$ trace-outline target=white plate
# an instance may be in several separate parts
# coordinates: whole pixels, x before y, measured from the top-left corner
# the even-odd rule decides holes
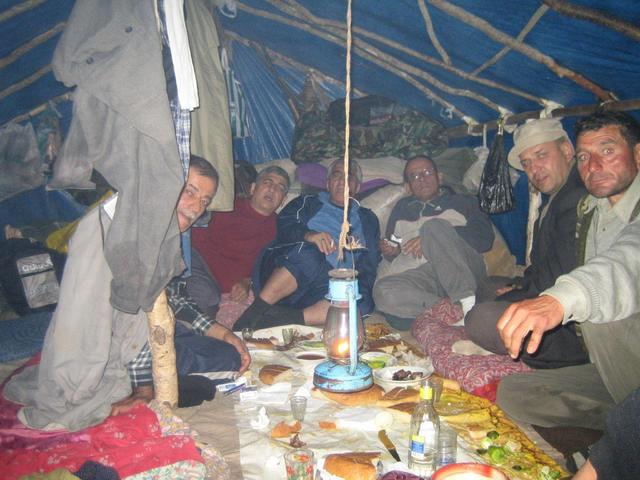
[[[411,387],[415,388],[419,386],[422,380],[426,378],[433,372],[433,368],[425,368],[417,366],[410,366],[392,366],[374,370],[373,372],[374,382],[387,391],[397,387],[401,387],[406,388]],[[423,373],[423,377],[410,380],[392,380],[393,374],[400,370],[407,370],[413,372],[419,372]]]
[[[321,336],[322,328],[303,325],[292,324],[290,325],[286,325],[256,330],[253,334],[254,338],[268,338],[275,337],[279,343],[283,341],[282,332],[283,328],[294,328],[302,335],[314,334],[313,339],[319,339]]]

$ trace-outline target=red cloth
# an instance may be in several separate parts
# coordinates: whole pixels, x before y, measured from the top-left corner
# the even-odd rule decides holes
[[[224,293],[229,293],[233,285],[243,278],[250,277],[256,259],[262,248],[275,238],[276,232],[276,213],[265,217],[252,208],[249,199],[242,198],[236,200],[234,211],[228,212],[214,213],[211,221],[206,228],[192,228],[192,246],[201,254]]]
[[[28,429],[21,424],[16,415],[20,406],[0,396],[0,475],[3,480],[17,479],[29,473],[47,473],[59,468],[65,468],[72,472],[77,471],[85,461],[92,460],[115,469],[121,478],[139,473],[150,469],[168,465],[184,460],[193,460],[204,463],[191,437],[182,435],[162,436],[161,428],[155,413],[146,406],[141,405],[124,414],[108,418],[101,424],[76,432],[61,431],[49,432]]]

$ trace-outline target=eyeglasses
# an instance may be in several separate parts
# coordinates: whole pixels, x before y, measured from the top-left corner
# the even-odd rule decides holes
[[[427,178],[435,175],[436,171],[433,169],[424,169],[422,170],[412,174],[408,175],[409,182],[413,182],[426,179]]]
[[[339,171],[335,171],[329,175],[329,179],[334,180],[343,179],[344,177],[344,172]],[[348,176],[348,180],[351,181],[358,181],[358,178],[356,174],[354,174],[350,173]]]

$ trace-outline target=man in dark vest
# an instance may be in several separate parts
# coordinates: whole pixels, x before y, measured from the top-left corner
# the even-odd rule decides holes
[[[534,191],[531,200],[535,216],[531,216],[528,227],[532,239],[528,265],[522,277],[509,281],[510,286],[505,286],[504,278],[489,278],[479,293],[480,302],[465,316],[465,330],[470,339],[478,345],[492,352],[506,356],[507,352],[495,327],[498,320],[510,304],[524,299],[537,297],[544,290],[552,286],[558,277],[573,270],[576,265],[576,215],[578,202],[587,192],[577,170],[574,159],[574,148],[559,119],[537,119],[526,122],[514,131],[514,145],[508,156],[511,166],[525,172]],[[522,353],[520,359],[529,366],[536,368],[555,368],[586,363],[589,359],[571,324],[559,326],[545,336],[540,347],[534,354]]]

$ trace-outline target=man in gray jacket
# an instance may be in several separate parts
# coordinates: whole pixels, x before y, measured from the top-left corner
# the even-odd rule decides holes
[[[536,298],[512,304],[499,319],[497,327],[508,352],[515,359],[524,345],[529,354],[535,352],[546,332],[561,324],[577,322],[591,360],[590,364],[513,375],[503,378],[498,390],[498,404],[511,416],[518,420],[546,427],[565,425],[602,429],[607,412],[640,385],[640,249],[640,178],[637,174],[640,167],[640,125],[628,115],[617,112],[597,112],[581,120],[576,126],[577,145],[576,154],[579,172],[589,193],[579,204],[577,228],[578,267],[568,274],[560,276],[552,287],[545,290]]]

